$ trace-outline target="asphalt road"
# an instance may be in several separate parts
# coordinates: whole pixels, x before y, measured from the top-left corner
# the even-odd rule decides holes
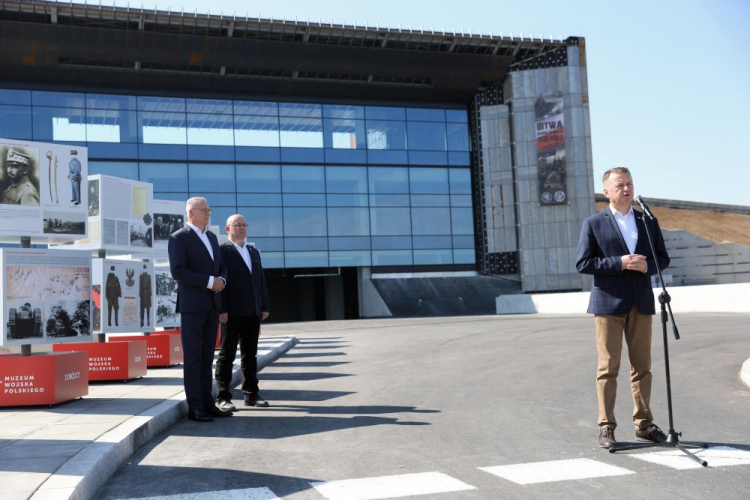
[[[654,449],[612,454],[597,447],[594,326],[591,316],[499,316],[374,320],[264,326],[267,334],[296,334],[301,343],[261,373],[261,390],[271,408],[242,408],[240,391],[234,392],[239,411],[233,417],[206,424],[182,420],[136,453],[106,485],[99,495],[106,500],[177,495],[169,498],[278,498],[301,499],[434,498],[438,499],[573,498],[747,499],[750,488],[750,390],[738,377],[743,360],[750,358],[750,315],[682,315],[677,318],[682,340],[669,339],[674,425],[684,439],[710,442],[709,468],[687,468],[692,462],[682,456],[674,457],[676,466],[634,458],[663,450]],[[658,424],[666,431],[668,424],[661,325],[654,322],[652,407]],[[627,365],[624,360],[618,391],[618,441],[634,441]]]

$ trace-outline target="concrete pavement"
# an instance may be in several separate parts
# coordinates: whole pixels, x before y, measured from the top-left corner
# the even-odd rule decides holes
[[[182,365],[165,368],[151,368],[145,377],[124,383],[90,383],[88,396],[52,407],[6,408],[0,410],[0,500],[32,499],[37,500],[87,499],[94,498],[97,491],[132,453],[156,435],[184,417],[187,411],[182,379]],[[294,336],[261,336],[258,352],[258,369],[265,367],[291,348],[297,341]],[[233,367],[233,386],[240,382],[239,359]]]
[[[3,487],[0,491],[0,499],[83,499],[94,498],[97,491],[110,477],[138,448],[182,418],[187,412],[182,384],[182,366],[150,370],[146,377],[126,383],[93,383],[87,397],[51,408],[0,409],[0,477]],[[263,329],[274,336],[262,336],[259,351],[259,367],[265,367],[297,342],[287,325],[269,325]],[[740,379],[750,387],[750,358],[739,369]],[[240,381],[236,364],[233,382]],[[396,326],[397,320],[389,320]]]

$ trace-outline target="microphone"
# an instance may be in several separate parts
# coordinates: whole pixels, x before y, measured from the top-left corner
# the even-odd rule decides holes
[[[649,208],[643,200],[641,196],[637,195],[635,198],[635,200],[640,206],[643,211],[649,218],[653,220],[655,218],[654,217]]]

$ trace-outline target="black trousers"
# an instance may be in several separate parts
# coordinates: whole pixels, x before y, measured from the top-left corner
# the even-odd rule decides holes
[[[242,381],[241,390],[247,395],[256,395],[259,391],[257,373],[257,350],[260,327],[260,316],[236,317],[230,316],[221,335],[220,350],[216,364],[215,377],[217,384],[217,400],[231,400],[231,386],[232,366],[236,356],[237,346],[239,341],[241,355],[241,371]]]
[[[194,411],[213,406],[211,367],[212,369],[219,319],[219,312],[216,308],[206,312],[181,313],[181,334],[184,357],[183,371],[185,392],[189,410]]]

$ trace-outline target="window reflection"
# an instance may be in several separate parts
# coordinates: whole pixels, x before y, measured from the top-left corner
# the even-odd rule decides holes
[[[326,209],[310,207],[306,208],[285,208],[283,209],[284,215],[284,232],[285,236],[327,236]]]
[[[370,217],[372,232],[372,236],[405,235],[410,235],[411,231],[410,212],[409,208],[370,208]]]
[[[328,193],[367,193],[367,167],[326,167],[326,184]]]
[[[282,117],[295,117],[318,118],[322,117],[322,106],[315,104],[291,103],[279,103],[279,115]]]
[[[369,183],[370,193],[376,194],[385,193],[409,193],[408,171],[407,168],[399,167],[369,167]]]
[[[186,101],[186,109],[188,113],[215,114],[232,114],[232,101],[225,100],[203,99],[198,99],[188,98]]]
[[[89,109],[101,109],[124,110],[136,110],[136,96],[124,96],[100,94],[86,94],[86,107]]]
[[[363,149],[367,148],[365,136],[365,122],[362,120],[338,119],[327,119],[324,121],[325,127],[325,147],[337,149]]]
[[[137,130],[137,119],[136,112],[132,111],[111,109],[87,109],[86,114],[86,137],[89,142],[132,143],[138,143]]]
[[[235,192],[235,166],[232,164],[189,164],[189,171],[191,191],[216,192]]]
[[[235,145],[240,146],[271,147],[279,147],[280,143],[279,134],[279,125],[278,118],[273,116],[234,116],[234,125]]]
[[[282,167],[283,192],[310,193],[325,193],[324,167],[320,166],[310,166],[286,165]]]
[[[370,234],[369,221],[369,210],[366,208],[355,208],[353,207],[339,208],[328,207],[329,236],[365,236]]]
[[[237,115],[273,116],[278,117],[278,103],[274,102],[246,101],[233,101],[234,114]]]
[[[410,168],[410,184],[412,193],[448,193],[449,189],[448,174],[448,169],[442,168]]]
[[[0,121],[0,137],[15,139],[32,139],[32,129],[31,108],[27,106],[0,105],[0,115],[2,118]]]
[[[154,191],[165,192],[188,192],[188,176],[187,165],[183,163],[179,164],[149,163],[140,163],[140,180],[154,184]]]
[[[279,118],[280,130],[280,141],[282,147],[303,148],[323,148],[323,133],[322,120],[318,118],[286,117]]]
[[[409,150],[423,150],[446,151],[445,123],[413,122],[407,122],[408,138]]]
[[[470,149],[468,124],[448,123],[446,125],[447,129],[448,145],[448,149],[451,151],[469,151]]]
[[[188,113],[188,127],[187,134],[188,144],[195,145],[210,145],[233,146],[234,140],[233,119],[231,116],[218,114],[198,114]]]
[[[154,112],[138,112],[140,128],[141,142],[145,144],[179,144],[183,145],[187,143],[186,115],[182,113]]]
[[[273,193],[281,193],[281,173],[279,165],[237,165],[236,172],[238,192]]]
[[[367,120],[367,146],[369,149],[382,150],[406,150],[406,126],[405,122]]]
[[[181,98],[159,97],[138,96],[137,101],[138,109],[142,111],[171,112],[180,112],[184,113],[186,110],[185,99]]]
[[[33,135],[35,140],[70,141],[86,141],[85,109],[33,107]]]

